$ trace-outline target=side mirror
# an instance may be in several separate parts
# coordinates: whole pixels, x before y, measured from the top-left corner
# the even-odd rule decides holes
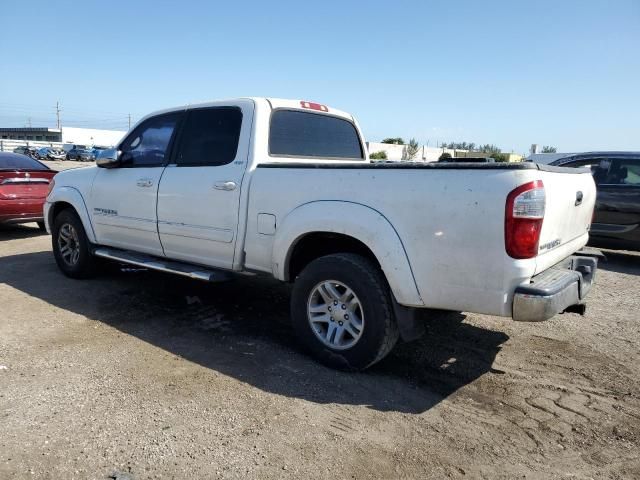
[[[103,168],[114,168],[120,166],[120,152],[116,149],[107,149],[98,153],[96,160],[96,166]]]

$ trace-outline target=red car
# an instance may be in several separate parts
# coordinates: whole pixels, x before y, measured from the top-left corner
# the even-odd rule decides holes
[[[50,169],[42,163],[24,155],[6,152],[0,152],[0,224],[9,224],[37,222],[40,229],[44,230],[43,207],[52,179],[57,172]]]

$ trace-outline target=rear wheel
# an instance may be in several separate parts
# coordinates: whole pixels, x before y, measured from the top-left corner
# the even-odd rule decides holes
[[[348,370],[363,370],[384,358],[392,349],[400,336],[393,312],[389,288],[381,271],[369,260],[356,254],[333,254],[316,259],[305,268],[295,282],[291,302],[292,316],[295,330],[304,347],[317,359],[331,367]]]
[[[86,278],[91,276],[95,273],[96,265],[96,261],[90,251],[90,245],[81,221],[76,212],[70,209],[64,210],[55,217],[52,230],[52,246],[57,265],[66,276],[73,278]]]

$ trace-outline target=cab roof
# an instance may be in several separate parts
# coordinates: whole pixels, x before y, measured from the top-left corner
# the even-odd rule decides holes
[[[285,99],[269,97],[238,97],[240,98],[223,99],[194,103],[173,107],[152,112],[144,116],[140,121],[155,115],[179,111],[196,108],[201,108],[228,103],[249,100],[255,102],[267,102],[270,106],[272,110],[279,109],[292,109],[317,113],[323,113],[347,119],[353,121],[353,117],[348,113],[320,103],[306,100],[301,100]]]

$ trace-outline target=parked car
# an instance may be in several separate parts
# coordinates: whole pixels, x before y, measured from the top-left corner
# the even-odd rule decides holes
[[[83,279],[93,274],[97,259],[107,259],[207,281],[217,281],[233,272],[260,272],[294,284],[291,299],[292,326],[303,345],[318,359],[336,368],[364,369],[385,357],[399,338],[416,339],[425,329],[418,312],[431,308],[483,313],[539,322],[566,310],[582,312],[598,264],[594,252],[584,251],[595,200],[595,185],[589,172],[566,168],[548,168],[529,163],[369,163],[362,134],[351,115],[313,102],[257,98],[185,106],[151,114],[138,123],[116,148],[102,153],[95,167],[60,172],[44,208],[56,263],[66,276]]]
[[[86,161],[91,161],[95,160],[95,156],[92,152],[87,146],[83,145],[73,145],[71,149],[67,151],[66,158],[67,160]]]
[[[66,159],[66,153],[62,149],[50,147],[44,147],[37,150],[37,159],[41,160],[45,160],[58,161]]]
[[[605,247],[640,250],[640,152],[588,152],[571,155],[554,161],[551,165],[570,167],[588,167],[592,171],[597,190],[596,206],[590,234],[592,244]]]
[[[39,227],[44,231],[45,227],[43,217],[43,207],[50,183],[57,172],[36,160],[25,155],[0,151],[0,224],[37,222]]]
[[[15,153],[25,155],[35,159],[37,159],[37,150],[35,147],[31,146],[18,146],[12,151]]]
[[[91,150],[92,154],[94,155],[94,159],[97,159],[100,153],[105,150],[109,149],[112,147],[94,145]]]

